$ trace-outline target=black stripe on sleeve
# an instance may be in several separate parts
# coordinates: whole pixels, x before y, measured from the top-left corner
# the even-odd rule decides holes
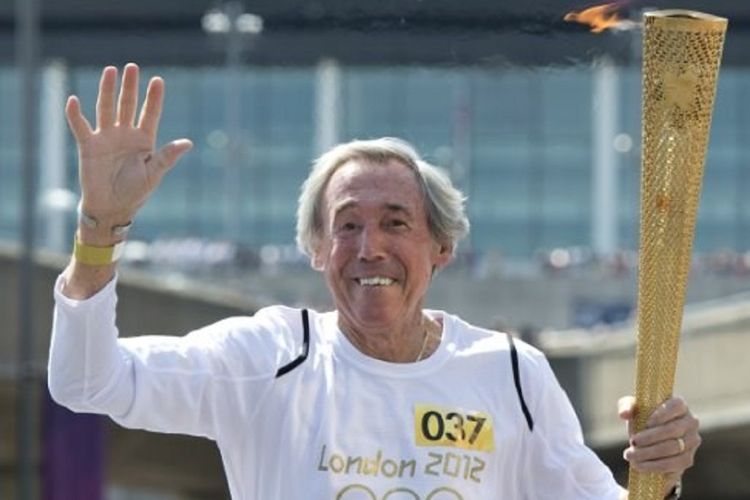
[[[530,431],[533,431],[534,422],[524,398],[520,378],[520,374],[517,350],[514,343],[513,338],[510,334],[506,334],[509,342],[512,367],[515,386],[521,408]]]
[[[296,358],[287,364],[279,368],[276,374],[276,379],[288,373],[304,362],[308,358],[310,337],[308,311],[306,308],[301,311],[302,315],[303,331],[303,346],[302,353]]]

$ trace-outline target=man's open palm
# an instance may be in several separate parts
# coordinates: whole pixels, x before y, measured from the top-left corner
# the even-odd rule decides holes
[[[81,112],[81,106],[77,97],[71,95],[66,106],[66,117],[77,142],[79,154],[79,175],[82,193],[82,204],[86,213],[104,221],[123,223],[130,220],[160,182],[163,176],[192,145],[188,139],[180,139],[168,143],[158,151],[154,151],[164,96],[164,81],[157,76],[150,80],[145,99],[137,123],[135,121],[138,102],[139,67],[131,63],[124,68],[119,97],[116,101],[117,81],[117,68],[110,66],[104,69],[101,77],[96,108],[96,129],[92,129],[91,125]]]

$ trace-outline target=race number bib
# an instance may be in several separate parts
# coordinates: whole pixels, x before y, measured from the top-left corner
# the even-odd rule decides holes
[[[468,450],[489,452],[494,450],[494,437],[492,417],[483,412],[451,408],[447,408],[426,404],[417,404],[415,408],[414,417],[415,441],[418,446],[440,446],[453,447]]]

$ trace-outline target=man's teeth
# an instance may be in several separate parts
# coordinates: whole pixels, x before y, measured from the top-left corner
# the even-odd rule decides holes
[[[394,281],[393,279],[382,277],[373,277],[369,278],[361,278],[358,280],[360,285],[365,286],[384,286],[392,284]]]

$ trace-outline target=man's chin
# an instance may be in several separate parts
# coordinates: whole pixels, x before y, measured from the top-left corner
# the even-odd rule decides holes
[[[389,328],[399,321],[399,316],[393,312],[393,309],[389,309],[385,307],[369,307],[365,308],[356,309],[350,309],[350,320],[361,328],[374,329],[380,329]]]

